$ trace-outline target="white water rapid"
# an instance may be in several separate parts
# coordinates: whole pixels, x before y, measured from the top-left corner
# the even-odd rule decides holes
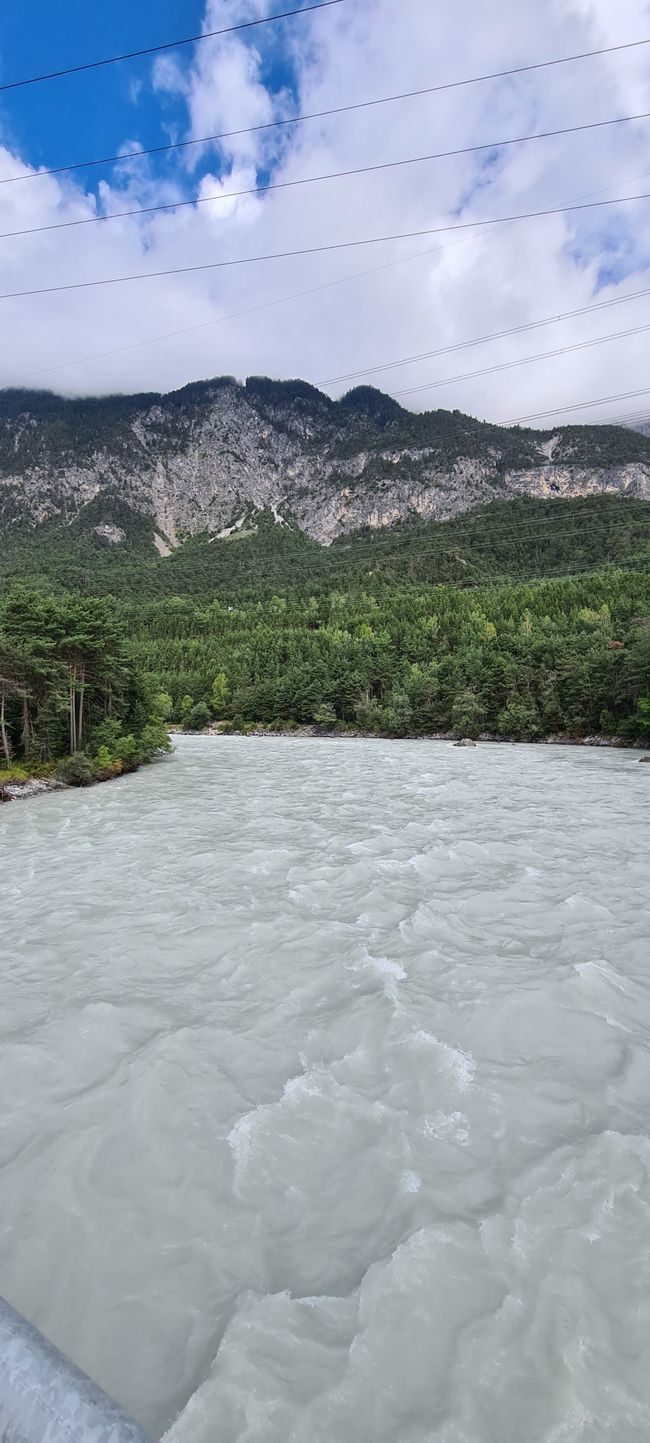
[[[0,1291],[154,1434],[178,1443],[644,1443],[650,1436],[650,988],[648,824],[650,773],[632,752],[482,745],[471,751],[431,742],[180,738],[175,756],[118,782],[0,808]]]

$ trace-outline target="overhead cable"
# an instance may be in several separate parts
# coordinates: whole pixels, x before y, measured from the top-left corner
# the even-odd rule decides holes
[[[600,208],[629,204],[650,199],[650,192],[628,197],[548,208],[539,210],[427,228],[419,230],[297,248],[286,251],[265,253],[253,256],[235,257],[223,260],[112,277],[106,277],[0,293],[0,300],[13,299],[101,287],[184,274],[191,274],[283,259],[294,258],[430,236],[478,229]]]
[[[260,124],[159,145],[37,170],[26,174],[11,176],[0,179],[0,185],[39,178],[178,150],[197,145],[216,142],[262,131],[301,123],[429,95],[464,86],[481,83],[510,76],[636,48],[650,43],[650,39],[642,39],[615,46],[598,49],[506,70],[414,90],[352,103],[320,111],[296,115]],[[217,32],[208,32],[179,42],[170,42],[168,48],[206,39]],[[114,57],[112,61],[98,62],[108,64],[125,57]],[[134,54],[153,53],[152,49]],[[34,83],[26,81],[19,84]]]
[[[276,181],[232,191],[227,190],[207,195],[196,195],[188,199],[138,207],[18,229],[0,234],[0,240],[100,224],[104,225],[112,221],[222,202],[253,195],[260,195],[275,191],[291,189],[302,186],[402,168],[448,158],[488,151],[492,151],[533,141],[569,135],[649,119],[650,111],[633,115],[619,117],[469,146],[311,176],[281,181]]]
[[[419,353],[390,362],[315,382],[319,387],[329,386],[399,368],[479,345],[488,343],[557,323],[583,315],[649,296],[650,288],[645,288],[640,290],[558,314],[485,335],[450,344],[429,352]],[[394,394],[407,394],[403,392]]]
[[[550,416],[560,415],[579,410],[587,409],[597,405],[612,404],[618,401],[643,396],[650,394],[650,387],[574,403],[569,405],[529,414],[505,421],[493,423],[502,426],[512,426]],[[565,421],[564,426],[572,424]]]
[[[478,378],[507,370],[516,369],[521,366],[579,351],[619,339],[647,332],[650,328],[650,323],[563,346],[549,351],[494,364],[476,371],[443,378],[390,393],[395,398],[415,394],[419,392]]]
[[[211,31],[206,31],[186,37],[96,60],[0,84],[0,93],[51,80],[57,79],[119,63],[124,61],[159,53],[201,42],[209,39],[253,28],[278,20],[300,15],[344,3],[344,0],[317,0],[317,2],[294,9],[242,22],[234,25]]]

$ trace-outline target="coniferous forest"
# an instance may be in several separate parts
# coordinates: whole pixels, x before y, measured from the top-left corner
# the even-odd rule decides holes
[[[365,533],[325,548],[261,515],[233,539],[192,538],[168,558],[151,557],[146,519],[119,515],[127,536],[124,546],[111,548],[82,526],[25,532],[0,551],[0,775],[57,771],[62,780],[83,783],[131,769],[166,747],[167,724],[198,730],[214,724],[223,732],[314,726],[326,733],[353,731],[395,737],[449,734],[531,741],[560,736],[575,740],[597,735],[634,743],[650,733],[650,505],[602,497],[579,502],[499,503],[442,525],[414,521],[377,533]]]

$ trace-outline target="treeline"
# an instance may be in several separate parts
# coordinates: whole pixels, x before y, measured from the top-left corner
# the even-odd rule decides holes
[[[375,573],[362,588],[294,585],[265,600],[249,597],[200,601],[180,597],[124,608],[135,666],[154,692],[162,694],[171,719],[197,729],[213,719],[239,730],[258,723],[274,726],[316,723],[326,728],[353,726],[388,736],[423,735],[452,730],[472,737],[486,732],[523,741],[560,733],[577,738],[599,732],[633,741],[648,729],[646,698],[650,695],[650,577],[646,572],[610,571],[575,579],[530,583],[509,582],[480,589],[428,585]]]
[[[164,706],[130,655],[123,623],[111,602],[68,594],[53,597],[16,587],[0,601],[0,768],[19,776],[20,771],[49,772],[58,760],[61,779],[80,784],[134,768],[170,745],[163,723]]]

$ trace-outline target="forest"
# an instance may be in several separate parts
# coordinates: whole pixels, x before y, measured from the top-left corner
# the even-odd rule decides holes
[[[650,691],[650,576],[619,570],[570,580],[500,584],[483,588],[426,585],[375,577],[361,589],[293,588],[263,600],[242,599],[238,605],[178,598],[124,608],[136,666],[166,699],[170,718],[192,728],[214,720],[240,731],[259,723],[278,728],[315,723],[328,730],[352,728],[389,736],[422,736],[450,731],[472,737],[487,734],[529,741],[559,733],[578,738],[597,733],[632,741],[642,736],[647,725],[645,698]]]
[[[436,527],[417,518],[384,532],[359,534],[326,548],[260,514],[238,538],[212,545],[206,537],[192,538],[170,559],[151,561],[145,547],[147,521],[120,513],[128,540],[124,547],[102,547],[80,530],[48,548],[39,572],[35,544],[6,561],[0,603],[0,776],[55,771],[65,781],[84,783],[133,768],[168,746],[167,725],[199,730],[211,724],[223,732],[314,727],[325,733],[353,731],[395,737],[448,734],[530,741],[559,736],[574,740],[597,734],[632,744],[650,735],[650,506],[604,497],[578,502],[500,503]]]
[[[160,700],[128,650],[124,623],[110,602],[63,593],[57,596],[35,593],[19,585],[5,594],[0,603],[0,781],[23,776],[47,776],[55,771],[60,781],[83,786],[133,769],[169,747]]]

